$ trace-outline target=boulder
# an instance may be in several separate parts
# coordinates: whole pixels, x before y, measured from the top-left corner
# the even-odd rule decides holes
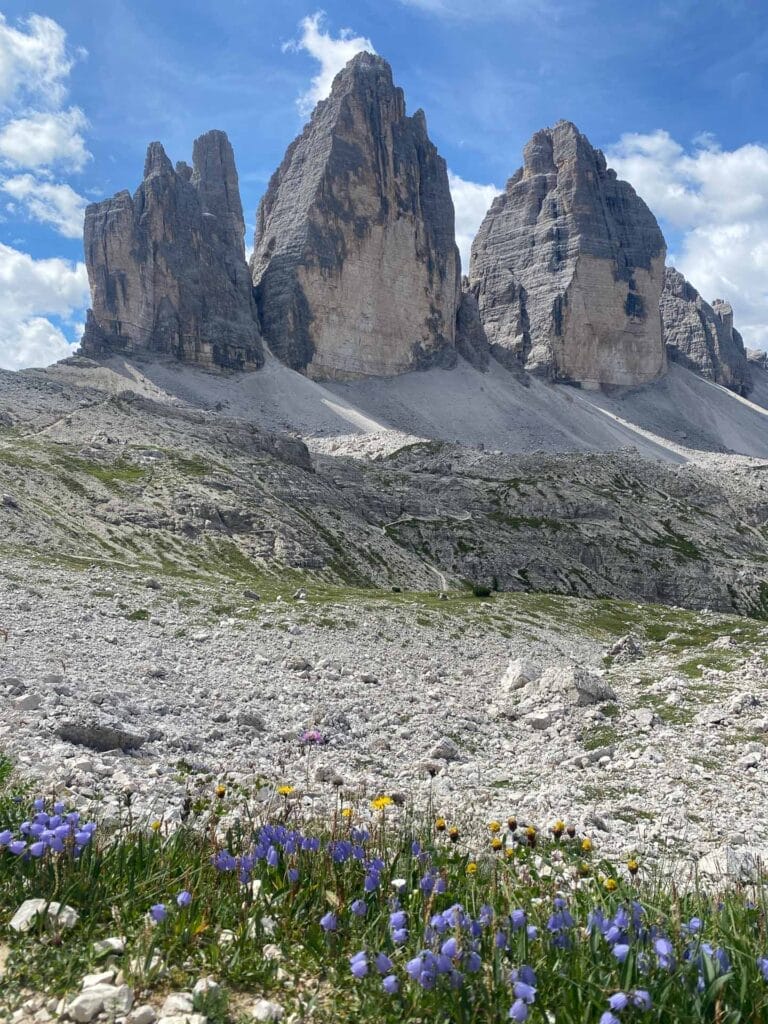
[[[57,735],[62,739],[73,744],[82,745],[99,752],[104,752],[118,749],[124,751],[138,749],[146,742],[147,736],[131,733],[120,727],[95,721],[64,721],[57,728]]]
[[[570,122],[561,121],[553,128],[537,132],[524,149],[524,166],[511,177],[503,194],[495,199],[472,246],[468,286],[474,295],[492,355],[507,366],[524,369],[554,379],[588,385],[640,385],[656,380],[667,371],[659,312],[666,244],[653,214],[628,183],[618,180],[603,156]]]
[[[746,350],[740,334],[733,326],[733,309],[727,302],[717,299],[711,305],[704,300],[693,286],[675,268],[667,267],[664,274],[664,284],[660,304],[665,344],[670,358],[708,379],[727,387],[741,395],[747,395],[752,387],[752,376]]]
[[[429,139],[423,111],[407,117],[402,89],[395,87],[390,66],[379,56],[360,52],[335,78],[329,98],[319,103],[302,133],[289,147],[259,207],[251,267],[263,332],[272,350],[290,366],[314,378],[339,379],[395,375],[409,370],[455,364],[455,323],[460,283],[460,260],[455,242],[454,215],[445,162]]]
[[[244,222],[232,147],[223,131],[210,131],[194,141],[193,168],[182,162],[174,168],[159,141],[148,147],[143,181],[133,196],[127,191],[87,207],[85,218],[85,254],[92,301],[80,350],[83,355],[98,358],[115,353],[136,354],[161,353],[199,366],[254,369],[262,365],[264,356],[244,248]]]
[[[42,898],[34,898],[23,901],[9,922],[9,927],[14,931],[21,933],[27,932],[32,928],[40,914],[46,914],[47,924],[56,929],[68,929],[74,927],[79,919],[78,912],[71,907],[55,901],[50,902]]]

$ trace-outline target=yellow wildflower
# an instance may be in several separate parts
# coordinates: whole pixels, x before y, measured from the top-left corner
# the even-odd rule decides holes
[[[501,850],[503,846],[503,840],[497,836],[494,836],[491,840],[491,846],[493,850],[497,852]]]
[[[606,878],[604,881],[604,888],[609,892],[614,892],[618,888],[618,884],[616,880],[612,878]]]
[[[593,848],[592,840],[588,837],[586,837],[581,841],[581,846],[582,852],[587,853],[591,852]]]
[[[505,855],[507,859],[513,858],[515,854],[514,848],[510,846],[505,849]]]
[[[449,839],[454,843],[458,842],[460,834],[458,827],[452,826],[449,831]]]
[[[394,801],[390,796],[385,795],[381,795],[370,802],[373,810],[383,810],[387,807],[393,805]]]
[[[634,858],[630,858],[627,863],[627,869],[632,876],[636,875],[639,869],[639,862]]]
[[[282,796],[288,796],[295,791],[295,787],[288,785],[282,785],[277,788],[277,793]]]
[[[555,839],[559,839],[563,834],[566,828],[565,824],[562,820],[558,819],[552,827],[552,833]]]
[[[341,814],[343,818],[350,818],[352,815],[352,808],[346,807],[341,810]]]
[[[158,832],[162,826],[162,822],[159,820],[155,820],[151,822],[150,827],[153,832]]]
[[[490,832],[494,834],[498,833],[501,829],[501,825],[499,821],[494,820],[489,823],[489,828]]]
[[[446,829],[446,821],[443,817],[438,817],[435,822],[435,827],[438,832],[444,832]]]
[[[223,799],[227,792],[226,787],[222,784],[217,785],[215,790],[215,794],[218,799]]]
[[[477,863],[473,862],[469,862],[466,867],[466,873],[470,875],[474,875],[477,871]]]

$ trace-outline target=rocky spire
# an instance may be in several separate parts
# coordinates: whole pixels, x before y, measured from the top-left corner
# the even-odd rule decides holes
[[[159,141],[148,146],[143,181],[133,197],[126,191],[87,208],[85,222],[85,253],[92,299],[81,349],[84,355],[101,356],[115,352],[167,354],[196,365],[251,369],[262,365],[263,354],[251,284],[244,251],[244,222],[232,147],[223,131],[210,131],[194,142],[193,169],[182,162],[174,169]]]
[[[367,375],[392,375],[416,368],[453,364],[456,308],[460,276],[458,252],[454,240],[454,213],[445,163],[429,139],[423,111],[406,117],[403,91],[393,85],[391,67],[381,57],[361,52],[336,76],[329,98],[319,103],[303,133],[291,144],[259,207],[251,267],[264,335],[274,352],[289,365],[317,378],[352,378]]]
[[[660,305],[666,346],[669,357],[707,378],[727,387],[744,396],[752,389],[752,379],[747,355],[740,333],[733,328],[733,310],[729,303],[716,299],[710,306],[698,292],[676,269],[669,267],[665,269],[664,284]]]
[[[654,216],[628,183],[619,181],[599,151],[568,121],[536,133],[524,149],[524,166],[508,181],[505,192],[495,199],[473,243],[468,285],[477,302],[480,319],[493,355],[500,361],[557,379],[589,384],[641,385],[664,374],[666,363],[658,309],[666,246]]]

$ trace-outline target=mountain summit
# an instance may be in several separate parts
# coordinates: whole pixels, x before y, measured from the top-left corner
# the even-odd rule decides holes
[[[80,350],[85,355],[163,353],[197,365],[251,370],[263,364],[263,353],[244,249],[244,223],[233,150],[225,133],[212,130],[194,141],[192,169],[182,161],[174,168],[159,141],[148,147],[143,180],[133,197],[127,190],[86,208],[84,250],[93,300]]]
[[[524,149],[524,165],[510,179],[503,194],[495,199],[473,243],[469,279],[492,354],[500,361],[557,379],[587,384],[638,385],[655,380],[665,372],[666,363],[659,311],[666,245],[653,214],[628,183],[618,180],[602,155],[571,122],[561,121],[553,128],[537,132]]]
[[[319,103],[303,132],[290,146],[259,207],[251,268],[264,335],[273,351],[290,366],[316,378],[348,378],[399,374],[408,370],[455,363],[455,319],[460,273],[454,226],[454,214],[445,162],[429,139],[423,111],[406,116],[403,91],[394,85],[390,65],[378,56],[361,52],[336,76],[329,98]]]

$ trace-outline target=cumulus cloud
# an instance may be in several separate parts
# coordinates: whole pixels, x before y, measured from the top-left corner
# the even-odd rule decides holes
[[[481,223],[493,200],[502,190],[494,185],[485,185],[468,181],[449,171],[449,184],[456,214],[456,240],[461,254],[462,272],[468,274],[471,245]]]
[[[303,19],[300,24],[301,35],[298,39],[285,44],[284,51],[305,51],[320,63],[320,69],[311,81],[310,88],[300,96],[297,102],[302,116],[308,115],[317,103],[329,95],[334,77],[356,54],[362,51],[376,53],[370,38],[355,35],[352,29],[342,28],[336,39],[324,29],[325,15],[321,10]]]
[[[747,346],[768,348],[768,147],[752,143],[733,150],[723,150],[710,134],[699,135],[687,149],[662,130],[646,134],[626,134],[605,152],[609,162],[623,179],[629,180],[665,226],[681,234],[679,249],[668,258],[708,300],[719,297],[729,300],[734,308],[736,325],[744,336]]]
[[[71,324],[71,335],[76,338],[76,325],[88,300],[88,285],[85,265],[57,258],[36,260],[27,254],[0,243],[0,294],[4,295],[0,309],[0,366],[11,370],[33,365],[45,365],[72,354],[74,343],[67,338],[62,327],[53,322],[49,317]]]
[[[0,183],[0,188],[14,198],[30,216],[39,222],[52,225],[59,233],[69,238],[80,238],[82,234],[86,201],[67,184],[44,181],[30,174],[26,174],[9,178]]]
[[[88,123],[83,111],[76,106],[65,110],[54,112],[35,112],[10,120],[0,128],[0,160],[16,168],[36,169],[57,166],[70,171],[81,171],[91,157],[82,134]]]
[[[66,81],[77,58],[86,54],[82,49],[72,54],[67,46],[66,32],[61,25],[47,17],[33,15],[19,22],[17,28],[9,25],[5,17],[0,13],[0,103],[7,104],[18,98],[33,99],[37,104],[55,109],[62,104],[66,96]]]
[[[69,76],[76,61],[85,56],[85,51],[70,48],[64,28],[51,18],[33,15],[12,25],[0,13],[0,169],[0,195],[5,195],[4,222],[31,219],[46,225],[67,238],[81,238],[85,201],[70,184],[57,178],[63,172],[80,172],[90,158],[85,142],[86,116],[78,106],[66,105]],[[0,366],[16,369],[31,365],[44,365],[70,354],[88,301],[88,285],[84,264],[58,259],[36,259],[31,255],[0,243]]]

